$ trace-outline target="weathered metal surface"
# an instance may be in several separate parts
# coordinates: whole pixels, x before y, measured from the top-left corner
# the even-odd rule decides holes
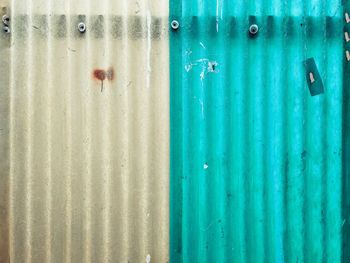
[[[345,54],[343,57],[343,123],[343,172],[342,188],[343,200],[342,198],[343,212],[342,214],[343,218],[342,230],[343,236],[343,242],[342,246],[343,250],[343,262],[349,261],[350,257],[350,113],[350,59],[348,56],[348,52],[350,52],[350,43],[345,34],[343,44]],[[350,33],[350,0],[344,0],[343,3],[344,4],[343,8],[344,18],[343,22],[344,26],[344,33]]]
[[[334,0],[292,1],[175,1],[171,2],[169,21],[178,20],[181,28],[171,31],[171,236],[171,262],[336,262],[349,262],[348,243],[341,234],[348,232],[348,214],[342,216],[342,197],[349,193],[349,151],[348,124],[343,127],[343,112],[343,103],[348,103],[342,88],[348,90],[349,82],[343,84],[343,62],[345,58],[343,24],[344,16],[342,2]],[[305,68],[303,62],[312,57],[316,64]],[[256,23],[260,30],[256,33],[249,33],[249,27]],[[310,88],[317,84],[316,91]]]
[[[147,262],[168,262],[168,181],[169,115],[168,3],[163,1],[93,1],[13,0],[5,4],[9,9],[11,34],[0,33],[1,55],[0,61],[1,83],[1,134],[0,228],[1,262]],[[86,32],[79,32],[78,24],[82,22],[86,24]]]

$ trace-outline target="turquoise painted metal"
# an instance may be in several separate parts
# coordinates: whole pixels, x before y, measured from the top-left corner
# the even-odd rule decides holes
[[[347,5],[338,0],[248,1],[170,0],[170,21],[177,20],[180,25],[179,29],[170,31],[171,69],[171,207],[170,262],[350,262],[349,244],[350,208],[350,168],[350,126],[349,83],[349,66],[344,52],[348,45],[344,40],[343,28],[347,26],[344,16]],[[260,28],[256,35],[249,33],[250,26],[255,24]]]
[[[344,39],[344,48],[345,56],[343,60],[344,61],[343,72],[343,140],[343,185],[342,189],[343,195],[343,214],[342,212],[343,218],[342,230],[343,238],[343,262],[348,262],[350,259],[350,58],[348,58],[350,50],[350,42]],[[344,22],[344,36],[347,31],[350,35],[350,1],[343,1],[344,7],[343,11],[345,19]]]

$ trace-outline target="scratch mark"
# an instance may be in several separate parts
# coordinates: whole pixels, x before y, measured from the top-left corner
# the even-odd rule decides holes
[[[221,7],[221,13],[220,11],[221,15],[220,16],[221,20],[223,20],[223,4],[224,0],[222,0]]]
[[[219,29],[219,0],[217,0],[216,3],[216,30],[218,33]]]
[[[201,72],[200,73],[200,78],[203,85],[203,81],[208,73],[218,73],[219,71],[217,68],[219,64],[215,61],[212,61],[206,58],[202,58],[192,62],[190,62],[184,66],[187,73],[193,69],[193,67],[200,65],[202,68]]]
[[[203,81],[205,77],[205,70],[204,68],[200,74],[200,79]]]
[[[204,120],[204,104],[202,100],[200,99],[199,100],[200,105],[201,107],[201,111],[202,117]]]
[[[199,43],[203,49],[206,49],[205,45],[201,42],[199,42]]]

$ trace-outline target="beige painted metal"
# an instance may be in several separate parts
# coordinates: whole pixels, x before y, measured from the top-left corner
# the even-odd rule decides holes
[[[20,0],[0,1],[1,6],[7,7],[11,15],[11,34],[0,33],[0,84],[0,115],[1,172],[0,183],[0,262],[149,262],[168,262],[169,185],[169,104],[168,35],[167,31],[168,7],[167,1],[157,0],[121,1],[107,0]],[[101,92],[101,81],[94,78],[95,69],[106,70],[114,69],[114,76],[107,73]],[[77,25],[84,20],[88,28],[84,34],[78,33]]]

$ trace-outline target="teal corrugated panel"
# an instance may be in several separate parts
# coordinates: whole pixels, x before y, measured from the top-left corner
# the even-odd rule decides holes
[[[349,231],[343,228],[350,226],[346,221],[349,216],[349,198],[345,197],[349,187],[349,140],[350,129],[344,112],[350,108],[346,99],[349,95],[344,78],[347,67],[343,32],[345,7],[341,1],[331,0],[261,1],[230,1],[224,0],[178,1],[172,0],[170,4],[170,21],[177,20],[181,27],[172,30],[170,42],[171,62],[171,234],[171,262],[337,262],[346,261]],[[254,24],[258,25],[260,31],[256,35],[249,34],[249,27]]]

